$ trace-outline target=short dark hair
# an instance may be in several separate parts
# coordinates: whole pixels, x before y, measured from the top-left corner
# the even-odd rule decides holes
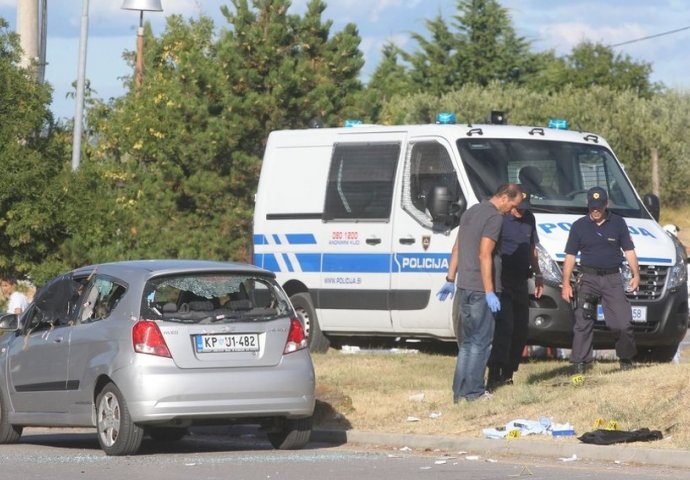
[[[10,284],[15,285],[17,284],[17,277],[13,275],[9,274],[2,274],[4,275],[0,276],[0,281],[5,281]]]
[[[500,185],[497,189],[493,195],[497,197],[505,195],[512,200],[519,196],[522,196],[522,190],[518,184],[512,183],[505,183]]]

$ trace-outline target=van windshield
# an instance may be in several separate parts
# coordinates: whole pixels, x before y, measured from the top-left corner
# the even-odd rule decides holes
[[[586,191],[593,186],[601,186],[609,192],[609,209],[625,217],[650,218],[611,152],[603,146],[555,141],[518,139],[464,138],[458,140],[457,144],[467,176],[478,199],[482,200],[490,197],[499,185],[508,182],[518,183],[531,194],[531,205],[534,212],[552,213],[561,212],[586,214]]]

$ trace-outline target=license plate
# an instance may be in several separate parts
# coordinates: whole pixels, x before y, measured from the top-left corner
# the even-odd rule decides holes
[[[646,323],[647,319],[647,306],[631,306],[632,314],[632,323]],[[600,303],[597,307],[597,321],[603,321],[604,319],[603,307]]]
[[[238,352],[252,352],[259,351],[259,338],[258,334],[218,334],[214,335],[199,335],[195,336],[196,353]]]

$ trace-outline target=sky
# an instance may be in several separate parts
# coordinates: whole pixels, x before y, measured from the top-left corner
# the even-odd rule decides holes
[[[616,52],[653,64],[652,81],[663,82],[667,87],[685,90],[690,89],[690,7],[690,0],[504,0],[499,0],[500,4],[509,11],[515,32],[530,41],[533,51],[553,50],[560,55],[568,54],[574,46],[585,40],[612,45],[652,36],[653,38],[613,47]],[[441,15],[450,23],[457,12],[457,0],[325,0],[328,5],[322,17],[334,21],[331,34],[342,30],[346,23],[356,23],[362,40],[360,47],[366,60],[362,80],[366,81],[379,62],[381,49],[385,43],[392,42],[411,52],[417,45],[410,37],[412,32],[426,34],[425,20]],[[123,0],[89,0],[86,77],[97,97],[105,100],[124,94],[122,77],[132,75],[132,69],[123,59],[123,53],[136,50],[136,35],[139,19],[138,12],[120,9]],[[78,74],[79,40],[84,0],[48,0],[48,29],[46,80],[54,87],[52,109],[57,118],[74,118],[76,106],[74,98],[68,97]],[[197,18],[202,14],[213,18],[217,29],[229,26],[220,12],[220,5],[231,5],[230,0],[161,0],[164,12],[145,12],[143,21],[151,23],[155,35],[164,32],[166,15],[179,14],[186,18]],[[11,30],[16,29],[16,0],[0,0],[0,16],[9,22]],[[291,13],[303,13],[308,0],[293,0]],[[677,29],[684,29],[676,33],[657,36]]]

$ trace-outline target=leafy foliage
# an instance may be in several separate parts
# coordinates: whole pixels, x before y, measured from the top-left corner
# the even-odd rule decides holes
[[[539,73],[530,77],[532,87],[538,90],[559,91],[569,85],[581,88],[586,88],[597,85],[604,86],[617,90],[630,90],[642,97],[649,98],[652,94],[661,90],[663,86],[650,82],[650,76],[652,71],[651,64],[644,62],[635,62],[627,55],[617,54],[610,48],[603,45],[584,41],[574,47],[569,55],[559,58],[554,57],[553,54],[546,54],[544,62],[545,66]]]
[[[607,139],[624,165],[628,174],[639,192],[652,191],[650,158],[652,148],[657,149],[660,160],[660,196],[663,204],[674,206],[686,203],[685,193],[690,172],[689,142],[683,132],[690,120],[690,94],[670,91],[657,94],[648,99],[642,98],[633,90],[618,91],[608,87],[596,86],[585,89],[568,86],[556,93],[537,92],[526,87],[503,85],[495,82],[487,86],[469,85],[440,97],[424,94],[395,97],[382,108],[382,116],[394,123],[429,123],[434,121],[436,113],[442,111],[457,111],[459,121],[476,123],[484,121],[491,110],[507,111],[509,123],[527,125],[546,125],[549,118],[567,118],[574,129],[595,132]]]
[[[485,85],[493,81],[508,83],[518,82],[521,76],[531,71],[534,55],[529,52],[529,43],[514,32],[508,12],[495,0],[459,0],[457,4],[458,14],[452,17],[451,27],[440,15],[433,19],[425,21],[429,34],[429,39],[418,33],[413,33],[412,37],[419,45],[419,50],[413,53],[401,52],[401,57],[410,64],[410,77],[417,91],[424,91],[433,94],[443,94],[469,83]]]
[[[690,120],[690,93],[671,91],[649,81],[651,66],[614,53],[609,47],[583,42],[561,59],[552,52],[531,53],[529,42],[515,34],[508,12],[495,0],[458,0],[456,16],[426,20],[427,35],[411,34],[420,48],[409,53],[390,43],[383,48],[383,58],[365,89],[359,79],[363,63],[358,30],[352,23],[332,34],[332,22],[323,18],[326,5],[322,0],[309,0],[302,15],[289,14],[289,0],[231,0],[221,9],[228,24],[218,29],[209,18],[189,19],[170,15],[164,33],[156,38],[145,28],[144,84],[136,86],[132,77],[125,80],[129,93],[106,103],[89,95],[86,140],[79,171],[70,171],[71,128],[54,122],[49,111],[51,87],[34,82],[30,70],[17,67],[20,52],[16,36],[0,18],[0,164],[4,170],[0,191],[0,269],[40,282],[63,270],[85,264],[129,258],[177,257],[248,260],[253,202],[264,146],[270,130],[341,124],[346,117],[391,124],[432,122],[439,111],[456,111],[464,121],[483,121],[490,109],[507,110],[510,123],[544,125],[549,117],[567,117],[575,128],[601,133],[613,146],[640,192],[651,190],[650,154],[654,148],[660,157],[661,198],[664,205],[683,206],[690,169],[690,145],[685,134]],[[123,54],[133,66],[133,52]]]
[[[352,25],[330,37],[331,22],[324,22],[321,17],[326,4],[317,0],[310,1],[303,17],[288,14],[289,1],[233,0],[234,9],[221,7],[230,27],[216,36],[210,18],[186,21],[178,16],[168,17],[166,30],[160,38],[154,38],[147,32],[144,83],[110,105],[103,104],[91,111],[92,136],[99,139],[90,152],[91,160],[102,165],[112,165],[117,171],[119,186],[112,192],[126,209],[119,217],[123,249],[110,251],[114,258],[145,257],[191,257],[248,260],[250,222],[261,157],[268,133],[273,129],[306,127],[312,119],[336,123],[355,102],[354,95],[362,89],[358,78],[363,62],[356,28]]]
[[[58,245],[65,234],[57,218],[62,201],[60,188],[53,181],[61,175],[62,165],[59,160],[64,152],[62,140],[52,122],[52,117],[48,109],[51,97],[51,90],[48,86],[35,82],[32,68],[17,68],[20,52],[17,35],[8,30],[8,24],[0,18],[0,84],[4,86],[0,90],[0,164],[3,170],[0,185],[0,269],[6,273],[20,276],[28,274]]]

